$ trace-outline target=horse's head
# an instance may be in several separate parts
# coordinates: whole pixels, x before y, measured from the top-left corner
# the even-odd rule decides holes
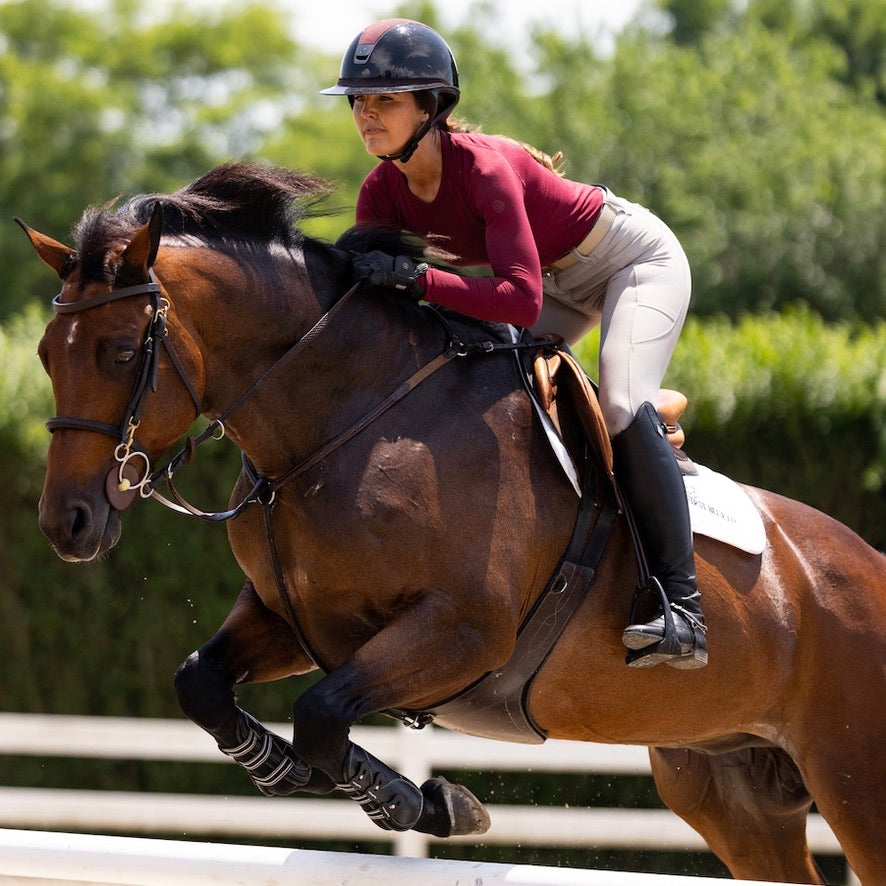
[[[172,308],[151,270],[159,245],[163,217],[157,207],[148,221],[127,230],[112,216],[91,210],[81,222],[78,251],[68,247],[20,223],[41,259],[61,277],[63,287],[52,303],[56,314],[46,328],[38,353],[51,380],[58,416],[47,423],[53,433],[39,509],[39,525],[61,558],[71,561],[91,560],[114,546],[120,537],[120,513],[139,493],[152,470],[152,463],[190,426],[202,394],[202,366],[193,341],[177,323],[171,330],[176,341],[172,346],[167,333]]]

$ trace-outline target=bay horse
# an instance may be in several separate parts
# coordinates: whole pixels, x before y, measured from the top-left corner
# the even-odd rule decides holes
[[[52,383],[57,410],[39,509],[39,526],[65,561],[91,561],[117,544],[122,510],[135,498],[160,494],[156,462],[202,413],[211,422],[197,441],[226,433],[244,453],[244,467],[225,514],[231,547],[247,579],[221,629],[178,670],[175,683],[182,710],[242,766],[265,794],[346,792],[383,828],[440,834],[481,834],[489,824],[483,805],[465,788],[436,777],[418,786],[348,739],[350,724],[376,711],[430,711],[508,661],[521,624],[569,543],[579,500],[549,449],[511,353],[466,356],[453,351],[437,311],[359,283],[349,250],[306,236],[296,222],[325,186],[312,176],[254,163],[233,163],[217,168],[174,194],[137,196],[122,206],[87,209],[75,229],[73,249],[22,224],[37,252],[63,282],[38,352]],[[757,556],[697,535],[697,569],[709,627],[710,664],[702,670],[628,669],[620,639],[634,586],[632,541],[622,514],[616,517],[592,586],[530,686],[525,707],[543,737],[649,746],[655,782],[666,805],[696,828],[736,878],[822,883],[805,838],[806,816],[813,802],[835,832],[853,869],[865,883],[886,883],[886,717],[886,574],[883,557],[845,526],[800,502],[747,487],[765,526],[766,548]],[[326,675],[295,700],[293,740],[274,735],[235,702],[234,686],[312,672],[319,667]],[[467,336],[476,325],[449,318],[449,328]]]

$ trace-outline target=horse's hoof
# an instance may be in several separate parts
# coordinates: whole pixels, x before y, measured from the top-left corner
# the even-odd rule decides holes
[[[440,837],[484,834],[489,828],[491,823],[489,815],[478,799],[466,788],[460,785],[450,783],[444,777],[436,777],[426,781],[420,788],[425,801],[421,817],[414,827],[414,830]]]

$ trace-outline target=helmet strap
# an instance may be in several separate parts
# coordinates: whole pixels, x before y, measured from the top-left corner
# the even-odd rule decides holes
[[[398,160],[403,163],[408,162],[418,148],[419,144],[422,139],[428,132],[433,124],[434,120],[430,120],[422,125],[416,133],[409,139],[404,147],[397,154],[381,155],[377,155],[381,160],[390,161]]]
[[[426,121],[417,129],[415,133],[398,153],[386,155],[377,155],[381,160],[390,161],[398,160],[403,163],[408,162],[418,148],[420,142],[436,123],[440,118],[440,103],[439,96],[433,92],[434,106]]]

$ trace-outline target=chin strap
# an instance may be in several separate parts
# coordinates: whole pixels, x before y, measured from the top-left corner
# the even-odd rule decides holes
[[[436,124],[451,110],[451,105],[447,104],[442,110],[439,96],[434,94],[434,110],[425,122],[406,143],[398,153],[386,155],[377,155],[381,160],[390,161],[398,160],[403,163],[408,162],[418,148],[420,142],[431,129]]]
[[[429,120],[424,123],[400,151],[396,154],[382,155],[377,155],[381,160],[388,161],[398,160],[405,163],[411,158],[417,149],[421,140],[430,130],[436,120],[429,117]]]

